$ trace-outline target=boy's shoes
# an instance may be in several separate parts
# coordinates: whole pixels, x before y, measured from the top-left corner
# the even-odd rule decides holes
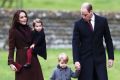
[[[30,63],[26,63],[26,64],[22,66],[25,68],[30,68],[31,66],[31,64]]]

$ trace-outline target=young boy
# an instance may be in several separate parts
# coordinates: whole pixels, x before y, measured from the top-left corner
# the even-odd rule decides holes
[[[79,72],[80,69],[76,69],[76,71],[74,72],[71,70],[72,69],[67,66],[68,61],[68,57],[65,53],[61,53],[58,57],[58,63],[57,67],[54,71],[50,79],[51,80],[71,80],[71,76],[73,78],[77,78],[79,74],[80,70]]]
[[[34,20],[33,23],[33,28],[32,37],[33,39],[32,40],[33,42],[31,43],[33,43],[27,51],[27,61],[25,65],[23,66],[26,68],[30,67],[31,66],[31,62],[32,54],[37,54],[44,58],[45,60],[47,58],[46,53],[47,55],[46,50],[46,44],[44,31],[43,26],[43,22],[39,19],[38,18]]]

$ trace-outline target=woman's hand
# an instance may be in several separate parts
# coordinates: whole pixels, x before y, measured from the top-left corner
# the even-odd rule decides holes
[[[16,71],[17,71],[17,68],[12,64],[10,64],[10,66],[11,70]]]

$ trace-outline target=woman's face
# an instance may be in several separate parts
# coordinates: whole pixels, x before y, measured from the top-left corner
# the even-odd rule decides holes
[[[23,25],[26,25],[27,23],[27,17],[25,13],[23,12],[22,11],[19,15],[19,23]]]

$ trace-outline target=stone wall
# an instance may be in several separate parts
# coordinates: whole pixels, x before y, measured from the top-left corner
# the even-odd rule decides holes
[[[29,18],[29,25],[31,26],[32,23],[31,23],[33,19],[37,18],[41,18],[43,20],[44,24],[46,37],[47,47],[50,48],[71,48],[72,34],[73,30],[74,22],[80,18],[80,14],[79,10],[78,12],[60,11],[43,11],[39,10],[41,11],[31,10],[33,11],[27,11]],[[112,35],[114,46],[115,48],[120,49],[120,13],[113,13],[97,12],[95,12],[99,15],[107,17],[109,23],[110,29]],[[0,48],[7,48],[7,44],[8,30],[10,28],[11,20],[12,22],[12,17],[15,11],[13,10],[0,10]]]

